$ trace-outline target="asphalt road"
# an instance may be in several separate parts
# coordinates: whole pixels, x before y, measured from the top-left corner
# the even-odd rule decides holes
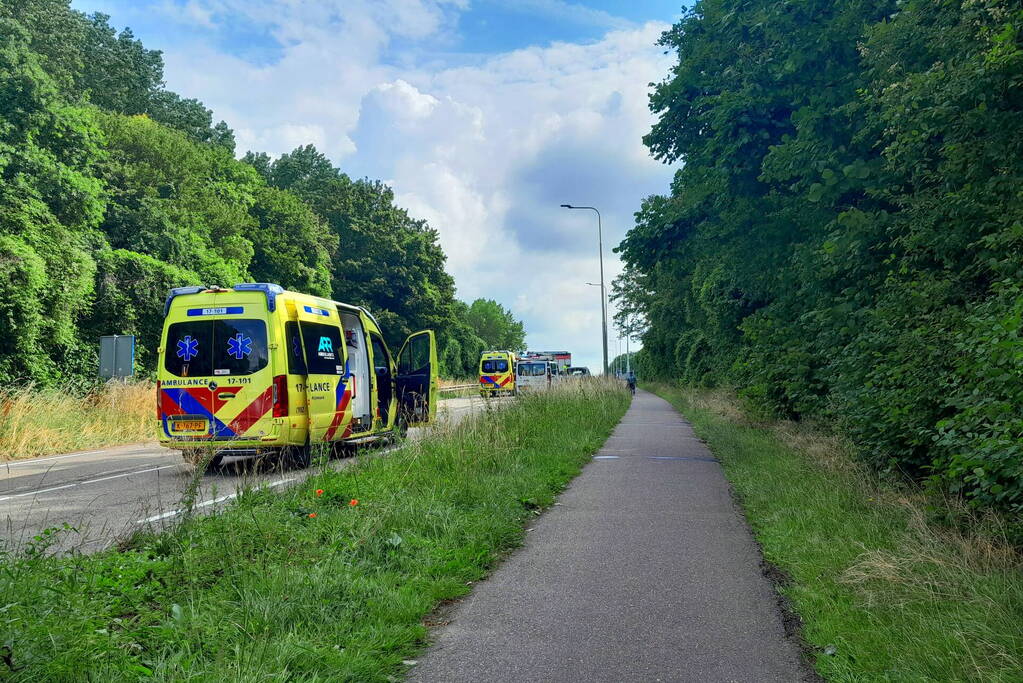
[[[180,453],[152,444],[137,444],[56,456],[0,463],[0,541],[9,548],[22,549],[45,529],[71,525],[76,530],[60,532],[55,549],[91,552],[108,546],[146,523],[155,526],[172,523],[179,513],[183,496],[194,482],[198,483],[195,509],[209,513],[230,502],[241,488],[261,486],[280,487],[303,480],[312,470],[269,468],[256,472],[245,463],[230,464],[197,478],[194,468],[183,462]],[[479,397],[443,399],[438,406],[438,425],[453,425],[479,409],[483,402]],[[353,461],[349,459],[331,461],[330,467],[345,467]],[[415,439],[422,432],[413,428],[408,436]]]
[[[761,557],[742,516],[734,505],[720,465],[688,425],[664,399],[639,391],[630,409],[602,449],[560,497],[556,506],[537,519],[524,545],[444,617],[450,622],[433,633],[436,641],[410,672],[411,680],[421,682],[585,681],[589,682],[720,681],[792,682],[814,678],[803,666],[798,645],[787,638],[774,590],[760,570]]]

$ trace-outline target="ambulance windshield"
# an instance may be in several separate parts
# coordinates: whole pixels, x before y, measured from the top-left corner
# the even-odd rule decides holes
[[[508,360],[504,359],[486,359],[482,361],[481,368],[483,373],[500,373],[507,372],[509,368]]]

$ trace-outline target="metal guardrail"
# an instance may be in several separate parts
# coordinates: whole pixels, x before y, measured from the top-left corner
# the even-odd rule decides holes
[[[455,391],[469,389],[473,389],[478,388],[478,384],[470,383],[471,384],[455,385],[447,386],[438,388],[442,392],[447,391]]]

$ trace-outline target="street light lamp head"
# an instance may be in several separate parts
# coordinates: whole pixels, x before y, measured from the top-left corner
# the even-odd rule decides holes
[[[570,208],[568,209],[574,208],[572,205],[568,204],[561,204],[560,206],[563,208]]]

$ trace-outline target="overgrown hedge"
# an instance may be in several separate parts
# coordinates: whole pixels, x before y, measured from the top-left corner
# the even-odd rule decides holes
[[[457,300],[436,230],[396,205],[393,189],[376,180],[352,180],[310,144],[272,161],[267,154],[249,152],[242,161],[235,158],[233,132],[200,103],[166,90],[162,81],[163,61],[160,52],[146,48],[126,29],[117,34],[106,15],[72,11],[67,0],[5,0],[0,3],[0,382],[61,385],[97,375],[99,335],[138,334],[139,371],[152,371],[163,301],[169,287],[193,284],[230,286],[243,281],[266,281],[311,294],[336,297],[370,308],[382,323],[389,344],[398,345],[412,330],[436,328],[446,375],[474,375],[481,349],[502,344],[468,323],[475,307]]]
[[[1023,7],[1009,0],[749,0],[701,0],[662,38],[663,46],[678,52],[678,63],[650,99],[659,119],[645,140],[655,156],[681,163],[669,195],[649,198],[637,214],[637,224],[619,248],[628,267],[616,290],[627,310],[648,322],[640,364],[646,375],[736,386],[753,407],[790,418],[821,417],[836,422],[854,437],[863,457],[881,468],[898,469],[965,496],[975,505],[1023,512],[1023,352],[1019,335],[1023,290]]]

